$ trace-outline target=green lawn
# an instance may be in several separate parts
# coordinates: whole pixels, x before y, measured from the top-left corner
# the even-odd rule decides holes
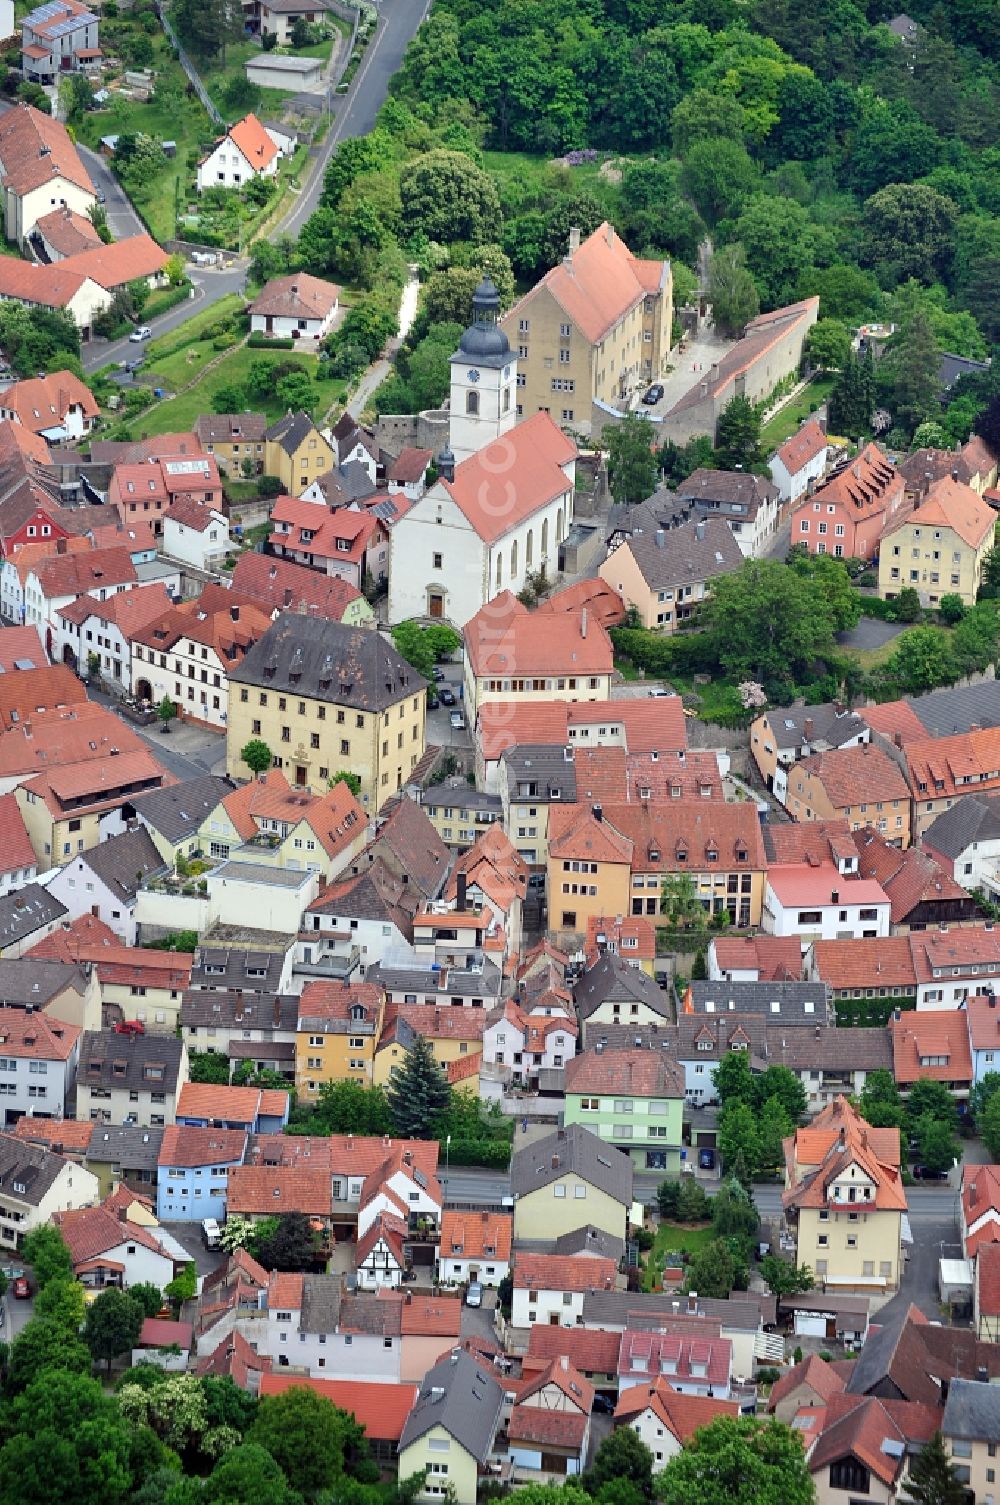
[[[317,366],[316,358],[285,351],[272,352],[243,346],[236,348],[207,375],[177,397],[165,400],[132,422],[131,427],[136,435],[188,430],[198,416],[212,411],[212,397],[215,391],[224,386],[244,381],[252,363],[263,360],[277,364],[291,362],[314,374]],[[336,399],[338,383],[316,383],[313,414],[321,414]],[[254,406],[273,420],[280,416],[283,407],[273,393]],[[174,369],[173,363],[179,357],[170,357],[155,369]]]
[[[146,347],[146,364],[159,370],[164,358],[200,340],[206,330],[243,308],[244,300],[239,294],[233,293],[225,296],[209,306],[195,313],[178,328],[148,343]]]
[[[660,1275],[666,1254],[685,1250],[692,1254],[699,1251],[713,1239],[713,1233],[710,1225],[691,1227],[662,1221],[657,1230],[653,1248],[645,1257],[645,1266],[643,1274],[643,1289],[649,1291],[660,1283]]]
[[[794,434],[819,403],[825,401],[834,387],[836,378],[831,375],[824,375],[816,378],[763,427],[761,437],[765,454],[770,454]]]
[[[159,78],[165,78],[172,92],[167,100],[145,104],[119,97],[112,108],[87,113],[80,125],[78,135],[84,144],[97,149],[101,136],[134,132],[143,133],[159,140],[174,140],[177,144],[176,157],[166,161],[152,180],[131,196],[154,237],[161,241],[175,235],[175,206],[178,187],[185,198],[193,180],[193,172],[188,166],[189,155],[207,147],[218,133],[197,98],[186,96],[187,79],[163,36],[154,37],[155,56],[153,65]]]
[[[262,48],[254,41],[248,39],[226,45],[225,62],[199,63],[199,71],[209,95],[226,120],[235,120],[245,111],[235,111],[226,101],[226,91],[232,80],[245,78],[245,64],[247,60],[262,55]],[[258,90],[260,98],[255,110],[264,120],[280,113],[281,107],[299,91],[263,88]],[[324,42],[304,49],[294,49],[295,54],[328,58],[332,43],[332,38]]]

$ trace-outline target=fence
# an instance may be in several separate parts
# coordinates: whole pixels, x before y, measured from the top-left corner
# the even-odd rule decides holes
[[[209,116],[220,128],[225,129],[225,121],[209,96],[196,69],[180,43],[175,32],[162,7],[157,4],[156,12],[167,37],[176,51],[180,64]]]

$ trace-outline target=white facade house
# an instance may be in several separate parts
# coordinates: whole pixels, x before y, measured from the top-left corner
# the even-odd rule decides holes
[[[277,171],[281,154],[278,144],[254,114],[250,113],[230,128],[225,136],[219,139],[204,159],[199,163],[197,171],[197,185],[199,193],[210,187],[237,188],[253,178],[274,176]]]
[[[360,1240],[366,1235],[378,1218],[386,1216],[405,1217],[414,1216],[431,1218],[439,1224],[441,1215],[441,1193],[435,1180],[429,1180],[417,1167],[401,1165],[358,1207],[358,1235]]]
[[[250,306],[251,332],[281,338],[320,340],[331,330],[339,310],[340,287],[301,271],[268,282]]]
[[[512,998],[491,1010],[483,1035],[483,1062],[508,1069],[514,1082],[526,1084],[530,1081],[537,1081],[539,1070],[560,1070],[576,1053],[578,1026],[575,1019],[554,1012],[531,1014],[524,1013]]]
[[[26,79],[44,85],[56,82],[60,74],[96,63],[100,58],[98,17],[77,0],[48,0],[23,17],[21,25],[22,70]]]
[[[128,947],[136,944],[135,904],[140,874],[163,870],[164,865],[158,851],[144,828],[101,840],[99,845],[77,855],[56,870],[47,885],[49,893],[66,906],[71,922],[84,915],[94,915],[115,932]]]
[[[792,864],[771,868],[766,877],[761,924],[763,932],[782,937],[799,937],[804,951],[813,941],[888,937],[891,927],[890,900],[876,880],[843,876],[832,862],[818,865]]]
[[[384,1212],[370,1226],[366,1234],[358,1240],[356,1259],[357,1286],[363,1290],[397,1289],[402,1285],[405,1266],[405,1243],[408,1225],[399,1218]]]
[[[182,496],[177,499],[163,518],[162,547],[164,554],[206,573],[216,570],[230,550],[229,522],[222,511],[202,501]]]
[[[557,571],[558,550],[572,523],[576,448],[544,411],[516,423],[516,358],[496,320],[500,300],[489,280],[480,285],[473,301],[474,320],[451,360],[449,444],[438,458],[439,479],[394,526],[391,537],[389,621],[396,622],[412,617],[444,618],[460,628],[501,591],[519,592],[530,576],[545,566],[550,579]]]
[[[7,1134],[0,1134],[0,1251],[15,1251],[26,1234],[49,1223],[57,1212],[84,1207],[97,1201],[99,1194],[99,1177],[78,1164],[42,1147]]]
[[[15,245],[22,245],[40,219],[63,206],[84,217],[96,200],[94,185],[64,125],[27,104],[10,109],[0,122],[0,174],[6,238]],[[15,266],[16,281],[9,286],[23,289],[27,300],[32,280],[24,274],[33,269]],[[76,298],[81,290],[77,285],[65,289],[66,298]],[[88,287],[101,291],[88,278]],[[8,296],[23,296],[17,290]],[[44,158],[44,169],[37,165]]]
[[[813,490],[825,474],[827,465],[827,437],[815,419],[810,419],[778,449],[768,462],[772,478],[779,491],[782,504],[793,503],[800,497]]]
[[[24,1009],[2,1008],[0,1012],[0,1111],[4,1128],[12,1127],[21,1117],[62,1118],[67,1095],[75,1081],[79,1052],[80,1030],[40,1012],[27,1013]]]

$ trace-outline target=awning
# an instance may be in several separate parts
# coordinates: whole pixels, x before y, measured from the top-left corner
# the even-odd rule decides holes
[[[901,1243],[910,1245],[914,1242],[912,1233],[907,1214],[901,1214]]]

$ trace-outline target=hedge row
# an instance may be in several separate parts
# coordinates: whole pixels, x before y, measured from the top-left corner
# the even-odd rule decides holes
[[[253,331],[246,342],[249,348],[261,348],[273,350],[290,350],[296,347],[297,342],[290,338],[269,336],[261,331]]]

